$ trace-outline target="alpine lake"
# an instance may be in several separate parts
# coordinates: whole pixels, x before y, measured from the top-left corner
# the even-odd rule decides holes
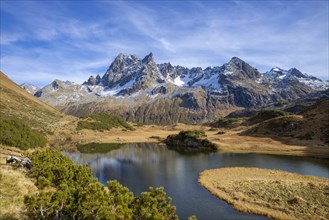
[[[104,185],[109,180],[117,180],[122,184],[130,189],[135,195],[139,195],[142,191],[147,191],[150,186],[155,187],[163,186],[168,196],[172,198],[172,204],[176,206],[178,215],[180,219],[186,219],[192,215],[196,215],[199,220],[244,219],[256,220],[259,219],[267,219],[266,217],[244,213],[237,211],[227,203],[214,196],[198,183],[199,173],[207,169],[230,167],[254,167],[283,170],[300,174],[317,176],[329,178],[329,160],[308,157],[271,155],[251,153],[223,153],[219,151],[215,153],[196,153],[192,154],[180,153],[172,150],[168,150],[166,146],[162,144],[152,143],[137,143],[133,144],[126,144],[119,147],[114,147],[109,144],[108,151],[103,146],[100,153],[95,149],[89,152],[84,151],[80,152],[64,152],[64,154],[79,164],[88,164],[93,171],[94,176]]]

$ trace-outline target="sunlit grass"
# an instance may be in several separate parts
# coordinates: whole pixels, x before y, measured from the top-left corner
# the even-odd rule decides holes
[[[329,179],[317,177],[301,175],[282,171],[253,168],[244,168],[238,167],[236,168],[225,168],[213,170],[208,170],[201,173],[199,182],[211,192],[215,195],[231,204],[240,211],[248,212],[267,216],[276,219],[328,219],[329,215]]]

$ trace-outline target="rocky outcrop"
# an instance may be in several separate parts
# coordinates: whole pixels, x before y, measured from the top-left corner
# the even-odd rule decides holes
[[[90,76],[88,80],[83,83],[82,85],[87,85],[92,86],[97,85],[101,83],[101,78],[98,74],[96,77],[96,79],[94,76]]]

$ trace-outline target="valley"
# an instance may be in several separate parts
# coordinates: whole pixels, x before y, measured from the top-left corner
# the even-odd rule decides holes
[[[0,0],[0,220],[243,220],[329,220],[329,40],[328,0],[277,0],[273,1],[221,0],[166,1],[110,0],[105,1],[61,0],[44,1],[36,0]]]
[[[219,150],[224,152],[249,153],[253,152],[260,153],[264,153],[282,155],[291,155],[308,156],[325,158],[329,158],[329,148],[324,144],[316,140],[309,140],[307,141],[294,138],[280,138],[276,140],[269,137],[261,137],[243,136],[239,134],[246,129],[245,127],[227,131],[223,134],[218,134],[218,130],[214,131],[210,131],[212,127],[203,126],[179,124],[172,126],[142,125],[144,126],[136,127],[136,131],[124,131],[120,128],[102,132],[87,130],[83,130],[78,132],[70,128],[70,124],[74,124],[74,121],[67,121],[64,126],[66,129],[61,128],[57,131],[55,130],[54,135],[49,137],[49,144],[60,149],[70,149],[75,150],[75,144],[98,143],[146,143],[151,142],[153,143],[165,138],[169,135],[175,134],[185,130],[204,130],[209,140],[218,145]]]
[[[222,106],[216,110],[198,108],[199,101],[213,95],[201,87],[188,91],[184,88],[173,88],[173,91],[186,91],[186,95],[181,95],[178,102],[174,101],[174,109],[162,107],[172,104],[172,97],[156,97],[153,108],[147,107],[142,111],[140,109],[133,113],[133,119],[124,109],[126,108],[136,110],[132,105],[146,103],[151,103],[147,92],[140,96],[118,96],[100,97],[100,102],[81,103],[72,101],[67,107],[75,110],[77,114],[68,115],[66,110],[56,105],[50,106],[18,86],[1,72],[1,118],[1,142],[0,185],[3,190],[1,196],[5,199],[0,213],[0,218],[25,219],[27,215],[36,217],[41,213],[33,212],[32,206],[40,206],[32,198],[48,195],[56,205],[57,194],[61,194],[63,190],[53,178],[42,176],[33,179],[30,172],[19,167],[6,164],[5,159],[10,155],[24,156],[29,155],[42,155],[45,151],[48,156],[53,154],[67,162],[59,151],[79,164],[88,164],[93,174],[103,185],[96,182],[100,194],[108,192],[102,188],[110,180],[118,180],[138,196],[126,202],[138,201],[140,192],[155,193],[148,190],[148,186],[156,187],[164,186],[168,196],[173,197],[173,204],[178,208],[177,212],[180,218],[187,218],[195,214],[201,219],[217,219],[206,211],[210,207],[221,207],[216,215],[228,218],[232,216],[241,219],[264,219],[260,216],[239,213],[224,203],[213,198],[196,183],[199,174],[206,169],[231,166],[253,166],[274,169],[281,169],[306,175],[315,175],[327,178],[327,161],[329,157],[328,136],[328,119],[329,112],[328,90],[318,90],[299,96],[291,103],[279,102],[269,102],[266,108],[262,106],[244,107],[236,103],[227,105],[218,103]],[[182,132],[203,133],[204,138],[218,149],[209,153],[187,152],[183,153],[168,149],[163,142],[169,135],[176,135]],[[180,195],[180,192],[185,192],[185,188],[189,190],[193,199],[185,206],[184,201],[191,199]],[[45,147],[37,146],[32,136],[48,141]],[[69,92],[60,86],[62,82],[56,82],[53,93]],[[137,178],[138,184],[128,175],[132,170]],[[112,190],[123,190],[121,185],[114,185]],[[19,186],[19,197],[11,198]],[[49,176],[58,175],[55,167],[49,164],[54,173]],[[297,162],[302,167],[287,168]],[[10,144],[14,141],[23,140],[20,145]],[[117,106],[111,102],[115,99],[121,100]],[[203,111],[210,115],[217,115],[210,120]],[[44,184],[55,190],[54,195]],[[170,198],[164,197],[171,207]],[[163,195],[160,187],[156,193]],[[190,207],[195,207],[195,212],[190,212]],[[73,197],[66,197],[68,204]],[[176,217],[176,212],[167,214]],[[20,187],[24,181],[27,187]],[[50,216],[57,212],[47,212]],[[264,215],[264,211],[254,213]],[[126,102],[132,98],[135,102]],[[169,183],[167,179],[176,179]],[[144,215],[138,212],[132,215]],[[185,123],[193,118],[192,123]],[[204,201],[207,206],[200,206]],[[71,84],[66,83],[72,90]],[[55,96],[54,100],[61,100]],[[77,165],[77,169],[84,169]],[[132,212],[127,209],[126,214]],[[283,163],[283,165],[270,165]],[[195,99],[196,94],[200,99]],[[201,199],[196,199],[197,194]],[[110,106],[112,110],[104,106]],[[190,166],[192,170],[185,168]],[[111,202],[106,200],[101,202]]]

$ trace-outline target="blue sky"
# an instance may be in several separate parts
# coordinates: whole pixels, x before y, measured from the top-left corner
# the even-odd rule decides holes
[[[277,66],[286,69],[295,67],[303,72],[328,80],[328,25],[328,1],[164,1],[26,1],[1,1],[1,70],[17,83],[29,82],[43,87],[55,79],[68,80],[81,83],[91,75],[104,74],[106,70],[118,53],[135,54],[142,58],[152,51],[157,63],[169,62],[188,67],[200,66],[204,68],[208,66],[218,66],[227,62],[234,56],[241,58],[263,72]]]

